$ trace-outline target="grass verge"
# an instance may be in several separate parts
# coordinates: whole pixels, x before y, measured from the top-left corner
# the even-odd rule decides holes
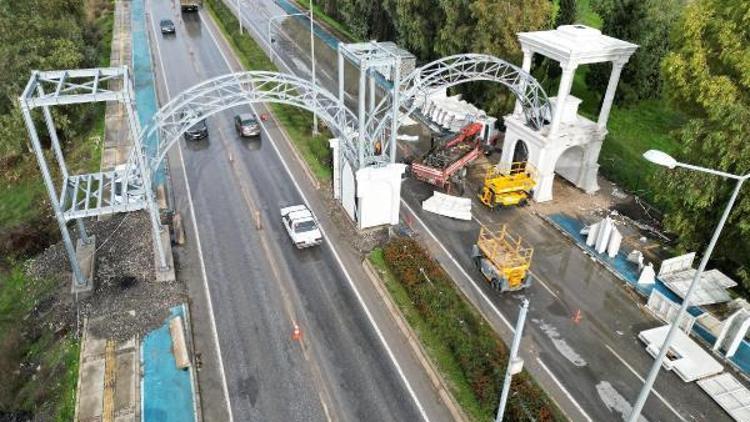
[[[21,265],[15,265],[8,271],[0,273],[0,373],[4,374],[0,389],[0,405],[17,415],[32,415],[39,420],[56,420],[65,421],[73,419],[78,370],[78,360],[79,342],[66,332],[56,332],[49,328],[57,324],[47,314],[46,304],[50,302],[56,286],[46,280],[35,280],[27,277]],[[34,323],[18,324],[30,320]]]
[[[643,100],[635,105],[627,107],[613,106],[607,123],[608,133],[603,144],[599,161],[602,175],[629,191],[644,197],[648,202],[653,202],[653,189],[650,185],[651,175],[658,171],[657,167],[647,162],[642,158],[642,154],[649,149],[658,149],[670,153],[676,152],[679,144],[671,134],[685,122],[682,114],[670,107],[664,99]],[[585,82],[587,67],[580,67],[576,73],[572,90],[572,94],[581,99],[580,114],[594,121],[598,119],[599,95],[590,91]]]
[[[329,182],[332,176],[331,157],[328,141],[332,136],[328,131],[322,128],[319,135],[313,136],[312,132],[313,118],[312,113],[294,106],[272,103],[270,108],[281,126],[285,129],[296,148],[315,176],[322,182]],[[237,20],[232,11],[220,0],[207,0],[205,5],[224,35],[230,42],[231,46],[239,58],[244,68],[248,70],[254,70],[277,71],[276,67],[270,60],[263,50],[252,38],[249,34],[240,34]]]
[[[46,201],[46,192],[36,163],[30,154],[23,154],[7,164],[11,167],[0,176],[0,375],[0,419],[17,420],[44,420],[71,421],[74,417],[80,343],[60,320],[60,312],[54,304],[61,293],[57,285],[48,280],[32,279],[26,275],[22,260],[45,248],[58,238],[56,227],[50,220],[50,211]],[[104,132],[104,106],[100,104],[80,108],[86,115],[79,133],[71,135],[64,143],[64,153],[71,173],[89,172],[98,169],[101,156],[101,142]],[[83,8],[90,17],[91,30],[97,34],[96,65],[108,66],[113,27],[113,0],[87,0]],[[59,180],[58,168],[50,151],[45,151],[54,179]]]
[[[508,356],[508,349],[491,328],[455,287],[452,281],[443,270],[415,240],[400,238],[387,243],[383,249],[376,249],[369,256],[369,260],[381,275],[391,296],[418,337],[427,353],[446,381],[452,394],[468,416],[473,420],[481,421],[492,420],[495,413]],[[513,378],[512,391],[506,411],[507,420],[564,421],[564,417],[559,409],[527,373],[523,372]]]

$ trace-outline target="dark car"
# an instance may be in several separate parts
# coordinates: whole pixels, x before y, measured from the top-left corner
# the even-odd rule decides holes
[[[253,114],[249,113],[244,113],[242,114],[236,115],[234,119],[235,123],[235,127],[239,135],[243,137],[251,137],[260,135],[260,125],[258,121]]]
[[[175,34],[175,26],[172,20],[168,19],[163,19],[160,21],[160,25],[161,33],[164,34]]]
[[[208,129],[207,124],[205,119],[201,119],[196,123],[184,132],[184,138],[189,141],[191,140],[194,141],[200,140],[208,137]],[[182,118],[186,119],[193,116],[185,112],[182,113]],[[194,117],[200,117],[200,113],[198,115]]]

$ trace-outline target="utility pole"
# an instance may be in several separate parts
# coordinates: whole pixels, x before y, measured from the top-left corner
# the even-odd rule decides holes
[[[515,333],[512,344],[508,363],[505,376],[503,388],[495,422],[502,422],[513,375],[520,373],[523,368],[523,359],[516,356],[519,348],[529,304],[528,298],[523,300],[519,315],[515,329]]]
[[[239,31],[241,35],[243,33],[243,29],[241,19],[240,0],[236,0],[237,15],[239,26]]]
[[[312,84],[314,88],[316,84],[316,74],[314,38],[314,22],[313,1],[311,0],[309,1],[310,21],[310,40],[311,46],[312,78]],[[313,109],[313,134],[314,136],[318,134],[317,103]]]

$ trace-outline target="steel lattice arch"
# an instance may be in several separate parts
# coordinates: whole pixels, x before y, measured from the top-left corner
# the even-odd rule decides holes
[[[399,86],[399,108],[408,116],[414,112],[418,104],[418,99],[423,99],[438,89],[451,87],[470,82],[486,81],[499,83],[507,87],[517,98],[528,126],[538,130],[551,120],[551,108],[547,95],[537,80],[529,73],[514,65],[494,56],[481,54],[461,54],[442,58],[417,68],[401,80]],[[386,96],[380,102],[373,113],[369,116],[366,126],[366,133],[369,145],[383,140],[386,149],[391,137],[388,133],[391,123],[392,96]]]
[[[139,134],[142,156],[150,157],[150,169],[153,173],[160,165],[169,149],[178,141],[183,133],[200,120],[211,115],[236,106],[255,103],[277,103],[290,105],[311,111],[316,110],[319,118],[325,122],[335,136],[345,141],[344,153],[349,160],[356,162],[356,147],[352,141],[353,131],[357,126],[357,119],[355,115],[339,103],[338,99],[327,91],[307,81],[292,75],[269,72],[252,71],[225,75],[214,78],[197,85],[179,94],[158,110],[150,122]]]

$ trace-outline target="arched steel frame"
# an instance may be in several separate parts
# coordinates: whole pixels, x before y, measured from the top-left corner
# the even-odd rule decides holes
[[[537,80],[529,73],[514,65],[494,56],[482,54],[461,54],[442,58],[417,68],[400,81],[398,107],[408,116],[415,111],[419,103],[418,97],[425,98],[437,89],[447,88],[470,82],[485,81],[500,83],[508,88],[517,98],[528,126],[538,130],[551,120],[551,108],[547,95]],[[373,145],[378,141],[383,142],[383,150],[387,151],[391,141],[395,140],[395,135],[390,134],[392,114],[392,95],[383,98],[369,117],[365,127],[368,144]],[[378,161],[374,157],[368,161]]]
[[[357,126],[357,117],[340,103],[336,97],[324,89],[298,77],[286,74],[253,71],[230,74],[217,77],[197,85],[177,95],[157,111],[147,126],[139,134],[142,156],[149,157],[149,167],[152,174],[160,166],[168,151],[180,138],[185,131],[199,121],[211,115],[239,105],[255,103],[274,103],[287,104],[311,111],[316,110],[319,118],[325,122],[335,136],[343,140],[344,154],[353,164],[357,161],[356,146],[353,141],[354,130]]]

